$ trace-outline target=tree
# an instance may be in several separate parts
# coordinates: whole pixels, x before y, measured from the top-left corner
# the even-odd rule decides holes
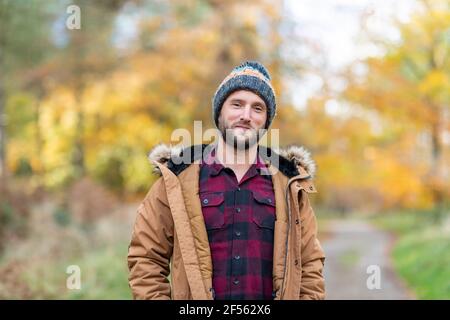
[[[6,129],[8,122],[5,106],[8,97],[12,92],[20,87],[20,81],[23,74],[27,69],[43,61],[49,52],[49,40],[47,35],[50,31],[50,26],[47,21],[52,15],[51,10],[52,6],[45,1],[24,1],[2,0],[0,3],[0,179],[5,179],[7,174],[6,160],[7,150],[6,151],[7,140]]]
[[[402,137],[411,139],[411,132],[426,133],[430,138],[430,146],[428,150],[430,158],[428,173],[422,177],[425,182],[433,192],[433,197],[437,208],[442,207],[446,194],[448,175],[445,169],[449,165],[444,156],[445,145],[443,139],[444,133],[449,133],[450,77],[450,4],[446,1],[422,1],[422,9],[414,15],[409,23],[398,25],[402,40],[398,43],[380,43],[386,54],[381,57],[368,58],[365,62],[368,71],[362,76],[349,71],[347,75],[349,85],[344,96],[350,101],[364,107],[374,110],[388,120],[403,124]],[[417,148],[410,151],[418,158],[421,151]]]

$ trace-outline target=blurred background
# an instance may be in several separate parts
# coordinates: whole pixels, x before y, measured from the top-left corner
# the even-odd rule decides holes
[[[315,184],[319,192],[310,197],[319,220],[319,237],[327,255],[325,275],[329,299],[450,299],[450,0],[359,0],[226,0],[104,0],[90,1],[0,0],[0,299],[130,299],[126,254],[137,207],[155,180],[145,155],[158,142],[177,144],[169,139],[174,128],[193,130],[193,120],[203,120],[203,128],[212,128],[211,100],[218,85],[233,67],[245,60],[260,60],[270,71],[277,94],[278,114],[271,128],[280,129],[280,145],[301,144],[310,150],[319,168]],[[81,289],[69,289],[66,285],[71,264],[81,269]],[[379,266],[381,286],[374,288],[367,283],[373,274],[369,266]]]

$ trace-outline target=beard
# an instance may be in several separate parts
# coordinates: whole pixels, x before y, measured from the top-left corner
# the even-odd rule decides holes
[[[218,128],[225,143],[237,150],[247,150],[256,144],[264,134],[266,130],[262,128],[258,129],[252,129],[249,123],[238,122],[234,124],[229,123],[220,119],[219,118]],[[236,133],[236,126],[243,126],[248,128],[242,133]]]

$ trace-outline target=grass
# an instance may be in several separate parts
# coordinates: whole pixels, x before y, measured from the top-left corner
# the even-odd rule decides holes
[[[78,263],[82,271],[82,285],[81,290],[70,290],[69,299],[131,299],[131,292],[128,283],[128,276],[127,261],[126,257],[127,253],[127,244],[109,248],[100,252],[91,252]]]
[[[55,262],[46,264],[43,262],[33,264],[24,275],[24,279],[32,291],[34,299],[131,299],[131,293],[127,281],[128,272],[126,263],[127,245],[121,244],[114,247],[109,247],[105,249],[91,251],[77,258],[66,259],[62,262]],[[67,289],[66,282],[71,275],[66,273],[68,265],[76,265],[80,267],[81,289]]]
[[[110,215],[91,224],[89,230],[85,230],[81,225],[74,223],[61,225],[55,220],[51,209],[36,211],[32,217],[32,228],[27,238],[17,241],[0,254],[0,272],[2,280],[0,284],[0,299],[132,299],[131,292],[128,283],[127,252],[131,231],[129,218],[125,215]],[[78,266],[80,271],[81,289],[68,289],[67,284],[68,279],[75,276],[67,271],[70,265]]]
[[[450,299],[450,238],[449,217],[438,224],[434,223],[427,213],[421,212],[407,213],[409,212],[393,213],[372,218],[372,220],[375,224],[383,229],[393,232],[398,237],[392,252],[394,266],[397,271],[406,281],[410,287],[415,293],[418,299]]]
[[[20,230],[11,221],[11,212],[7,210],[4,223],[11,222],[4,227],[3,239],[6,244],[0,247],[0,299],[132,299],[128,281],[127,252],[138,204],[114,201],[114,207],[98,205],[99,199],[111,200],[96,188],[92,189],[86,188],[81,195],[66,201],[77,201],[78,207],[62,203],[58,196],[49,194],[42,200],[30,200],[26,207],[26,232],[22,237],[17,236]],[[80,268],[81,289],[68,289],[67,284],[68,280],[77,276],[68,272],[68,267],[73,265]],[[83,198],[84,194],[88,194],[89,198]],[[96,201],[93,206],[92,199]],[[0,230],[2,225],[0,220]]]

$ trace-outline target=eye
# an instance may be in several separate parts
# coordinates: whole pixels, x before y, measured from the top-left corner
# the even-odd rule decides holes
[[[262,112],[263,110],[264,109],[260,106],[258,105],[253,108],[258,112]]]
[[[238,103],[233,103],[232,106],[240,107],[240,104]]]

